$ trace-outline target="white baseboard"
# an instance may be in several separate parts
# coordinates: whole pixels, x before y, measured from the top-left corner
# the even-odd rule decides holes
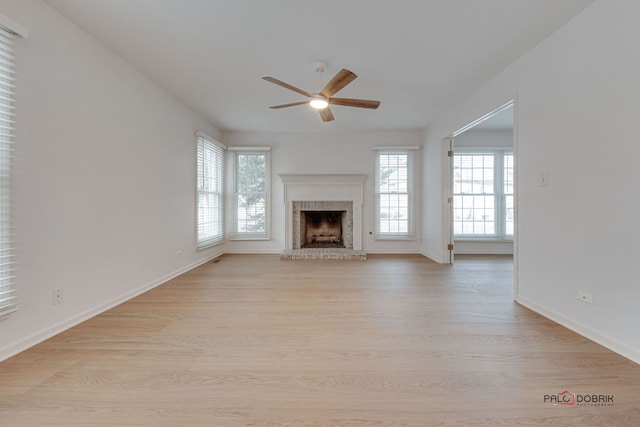
[[[422,254],[418,251],[410,251],[401,249],[395,250],[372,250],[364,249],[362,250],[368,254],[375,254],[386,255],[384,254],[393,255],[417,255]]]
[[[616,340],[612,339],[604,334],[581,323],[567,317],[559,313],[542,306],[529,299],[522,297],[516,297],[515,301],[525,307],[595,342],[605,347],[614,352],[623,356],[636,363],[640,364],[640,350],[632,348]]]
[[[229,250],[225,251],[225,254],[280,254],[284,251],[282,250],[275,249],[253,250],[255,249],[247,250],[239,250],[235,249],[237,250]]]
[[[462,251],[456,250],[454,255],[513,255],[513,250],[464,250]]]
[[[167,282],[172,279],[216,258],[224,254],[220,253],[208,257],[186,266],[168,274],[160,278],[108,301],[93,308],[80,313],[68,319],[53,325],[37,333],[31,335],[0,349],[0,362],[28,349],[56,335],[112,308],[137,296]]]

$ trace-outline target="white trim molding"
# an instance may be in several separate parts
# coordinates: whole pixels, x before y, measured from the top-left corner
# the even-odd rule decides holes
[[[422,147],[418,146],[376,146],[372,148],[373,151],[380,150],[418,150]]]
[[[323,202],[336,202],[345,201],[353,203],[353,250],[362,250],[363,239],[362,234],[363,227],[362,214],[362,207],[364,200],[364,184],[368,176],[364,174],[278,174],[284,186],[285,224],[285,248],[290,251],[293,247],[293,212],[294,202],[306,201]]]
[[[29,30],[25,27],[4,15],[0,13],[0,28],[4,29],[10,33],[23,38],[28,38],[29,34]]]
[[[254,147],[236,146],[230,146],[226,148],[228,149],[226,150],[233,151],[271,151],[271,147],[269,146]]]

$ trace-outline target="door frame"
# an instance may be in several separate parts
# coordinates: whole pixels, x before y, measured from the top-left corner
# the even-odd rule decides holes
[[[449,252],[449,264],[454,264],[455,252],[453,226],[453,156],[448,153],[455,151],[455,137],[468,130],[498,113],[508,108],[513,108],[513,142],[514,164],[514,207],[515,205],[514,220],[513,259],[514,267],[514,300],[518,295],[518,234],[519,189],[518,191],[519,181],[518,177],[519,173],[517,150],[518,152],[518,93],[512,99],[446,136],[442,140],[442,144],[444,154],[443,159],[443,169],[444,173],[443,186],[444,201],[443,206],[443,226],[445,246],[443,254]]]

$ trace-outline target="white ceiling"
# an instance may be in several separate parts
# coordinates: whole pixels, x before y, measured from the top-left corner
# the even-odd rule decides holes
[[[222,130],[302,132],[424,128],[445,109],[462,99],[581,11],[595,0],[286,0],[45,0],[48,4],[84,29]],[[303,100],[300,95],[262,80],[262,76],[269,75],[311,92],[317,91],[321,85],[314,69],[314,62],[320,59],[329,63],[325,81],[343,67],[353,71],[360,76],[336,96],[381,100],[381,106],[376,110],[332,106],[335,121],[323,123],[317,113],[305,105],[273,111],[267,106]]]

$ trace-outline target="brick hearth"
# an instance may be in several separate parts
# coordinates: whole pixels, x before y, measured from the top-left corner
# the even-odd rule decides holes
[[[363,251],[359,251],[341,248],[303,248],[305,249],[286,250],[281,255],[281,260],[367,260],[367,254]]]

